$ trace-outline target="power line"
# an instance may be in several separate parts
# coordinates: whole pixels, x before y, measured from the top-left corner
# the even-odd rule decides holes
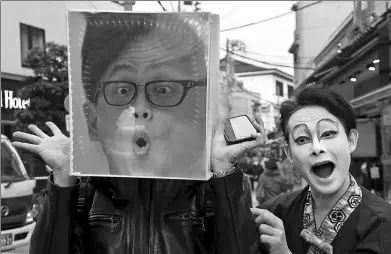
[[[161,1],[157,1],[161,7],[162,7],[163,11],[167,11],[163,5],[162,5]]]
[[[172,1],[169,1],[173,12],[175,12],[175,11]]]
[[[287,12],[276,16],[259,21],[254,22],[246,24],[239,26],[226,29],[220,30],[220,32],[223,32],[230,31],[246,27],[259,24],[262,23],[279,18],[285,16],[294,12],[296,12],[292,10],[292,11]],[[297,8],[296,11],[299,11],[309,7],[320,3],[324,1],[318,1],[304,6],[300,8]]]
[[[97,7],[91,2],[93,1],[88,1],[93,7],[96,11],[97,9]]]
[[[304,67],[296,66],[292,66],[280,64],[263,61],[249,57],[236,53],[232,52],[229,52],[232,54],[248,60],[254,61],[260,63],[267,65],[279,67],[289,68],[296,69],[313,70],[314,70],[314,68]],[[221,47],[220,48],[220,49],[225,51],[227,50]]]
[[[293,58],[290,56],[274,55],[267,55],[258,53],[254,51],[248,51],[246,48],[246,53],[248,53],[260,56],[267,57],[283,58]],[[304,58],[313,59],[317,57],[299,57],[302,58]]]
[[[257,52],[256,52],[252,49],[248,50],[250,49],[246,46],[246,48],[245,52],[251,54],[263,57],[268,57],[281,58],[282,61],[287,60],[287,58],[292,58],[292,56],[273,55],[265,54],[261,54]],[[307,56],[298,56],[298,58],[305,59],[313,59],[317,57],[315,56],[311,56],[313,57]],[[224,45],[220,45],[221,48],[223,48],[226,46]],[[224,49],[225,51],[227,50],[225,49]],[[286,59],[283,59],[284,58]]]
[[[251,60],[257,62],[264,64],[278,67],[282,67],[296,69],[311,70],[315,70],[314,68],[304,67],[296,66],[282,65],[284,64],[271,63],[267,62],[252,58],[235,53],[231,53],[234,55],[236,55],[245,59]]]

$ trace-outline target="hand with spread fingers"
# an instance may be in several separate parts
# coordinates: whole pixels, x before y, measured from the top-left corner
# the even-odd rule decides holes
[[[36,126],[32,124],[27,127],[34,133],[30,134],[22,132],[15,132],[13,136],[21,141],[12,142],[12,145],[18,148],[24,149],[30,152],[38,155],[43,159],[50,169],[52,169],[55,183],[61,186],[71,186],[76,182],[76,178],[70,176],[70,144],[69,138],[65,136],[55,124],[51,122],[47,122],[46,124],[51,130],[54,136],[49,136]]]
[[[224,135],[225,124],[225,119],[221,116],[213,139],[212,146],[212,151],[211,162],[212,170],[216,172],[226,172],[230,170],[235,162],[240,156],[249,151],[265,143],[266,139],[266,135],[264,129],[264,125],[262,120],[259,115],[256,115],[255,120],[253,123],[254,126],[258,132],[251,135],[255,140],[243,142],[238,144],[232,145],[227,145]]]
[[[291,254],[286,241],[285,231],[283,223],[279,218],[269,211],[267,210],[255,208],[251,208],[251,212],[256,217],[255,221],[259,231],[260,235],[260,241],[268,247],[270,254]]]

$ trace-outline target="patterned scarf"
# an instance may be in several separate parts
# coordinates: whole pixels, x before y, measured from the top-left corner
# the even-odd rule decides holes
[[[333,254],[333,248],[331,243],[343,225],[350,215],[361,202],[362,200],[362,193],[360,188],[353,177],[349,174],[350,180],[350,184],[347,191],[345,193],[331,210],[328,215],[324,220],[317,231],[312,204],[311,191],[308,189],[304,211],[303,224],[303,229],[300,235],[302,237],[310,244],[307,254]]]

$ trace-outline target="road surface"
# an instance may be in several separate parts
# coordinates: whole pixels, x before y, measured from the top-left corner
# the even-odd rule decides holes
[[[29,245],[25,245],[27,246],[20,247],[13,250],[6,251],[2,251],[1,253],[10,254],[29,254]]]

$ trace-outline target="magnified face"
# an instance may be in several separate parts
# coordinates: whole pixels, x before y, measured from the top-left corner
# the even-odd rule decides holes
[[[204,53],[201,57],[194,57],[194,41],[190,37],[176,31],[161,29],[135,39],[128,44],[120,55],[107,69],[102,77],[96,105],[89,103],[88,119],[91,137],[101,143],[109,162],[110,171],[111,175],[131,175],[169,177],[178,176],[188,177],[201,175],[204,169],[200,167],[199,172],[189,172],[190,166],[201,160],[204,152],[206,129],[206,73]]]
[[[301,170],[302,175],[310,185],[312,190],[322,194],[332,194],[337,192],[345,187],[347,188],[349,184],[349,170],[351,159],[351,154],[356,147],[358,135],[356,130],[352,130],[348,138],[346,134],[344,127],[338,119],[323,107],[313,106],[308,106],[300,109],[293,114],[289,120],[287,125],[287,129],[289,133],[289,145],[288,154],[292,159],[294,166]]]

